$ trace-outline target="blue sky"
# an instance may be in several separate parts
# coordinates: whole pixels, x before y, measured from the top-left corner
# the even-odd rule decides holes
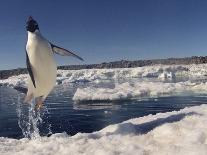
[[[106,62],[125,59],[130,60],[190,56],[197,55],[207,55],[207,1],[203,0],[195,1],[197,0],[20,0],[16,1],[12,0],[2,0],[0,7],[0,69],[8,69],[12,68],[25,67],[25,47],[27,36],[25,25],[27,18],[31,15],[38,21],[41,32],[48,40],[58,45],[74,51],[85,59],[85,63],[73,58],[56,56],[58,65],[71,64],[86,64]]]

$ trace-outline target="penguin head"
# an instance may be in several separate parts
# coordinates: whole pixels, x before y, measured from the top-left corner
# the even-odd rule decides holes
[[[39,27],[37,22],[30,16],[28,19],[26,26],[27,31],[32,32],[32,33],[36,31],[37,30],[39,30]]]

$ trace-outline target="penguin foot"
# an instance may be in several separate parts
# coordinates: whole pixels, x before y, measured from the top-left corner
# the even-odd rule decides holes
[[[38,97],[37,99],[36,97],[35,108],[37,110],[38,110],[42,109],[43,105],[43,101],[42,97]]]
[[[39,110],[43,108],[43,103],[42,102],[38,102],[37,104],[36,102],[35,109],[38,110]]]

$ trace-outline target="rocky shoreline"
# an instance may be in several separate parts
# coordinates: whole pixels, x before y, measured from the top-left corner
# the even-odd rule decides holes
[[[159,64],[168,65],[179,65],[184,64],[182,65],[196,64],[200,64],[207,63],[207,56],[192,56],[194,57],[178,58],[159,59],[145,60],[130,61],[124,60],[111,62],[98,64],[80,65],[73,65],[63,66],[59,66],[58,69],[67,70],[73,70],[88,69],[92,69],[97,68],[95,69],[112,68],[130,68],[146,66]],[[22,74],[27,74],[27,69],[25,68],[17,68],[19,69],[5,70],[1,70],[0,73],[0,79],[5,79],[11,76]]]

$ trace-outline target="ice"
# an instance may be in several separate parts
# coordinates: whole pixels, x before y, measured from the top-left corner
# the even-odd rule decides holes
[[[25,138],[20,140],[1,137],[0,140],[0,155],[7,155],[13,154],[18,155],[41,155],[45,154],[50,155],[65,155],[69,154],[74,155],[128,155],[136,154],[143,155],[182,155],[186,154],[191,155],[207,155],[207,105],[202,105],[200,106],[186,108],[182,110],[164,113],[159,113],[155,115],[150,115],[138,118],[131,119],[121,123],[107,126],[107,127],[99,131],[91,133],[79,133],[73,136],[70,136],[65,133],[56,133],[49,137],[42,137],[31,140]]]
[[[154,77],[157,78],[164,74],[168,77],[170,78],[182,76],[193,77],[203,77],[207,76],[207,64],[193,64],[191,65],[158,65],[148,66],[133,68],[126,68],[106,69],[93,69],[73,70],[58,70],[58,74],[62,77],[67,77],[68,82],[73,82],[77,80],[85,80],[89,81],[102,80],[108,80],[120,78],[143,78],[141,77],[150,78]]]
[[[175,74],[172,72],[165,72],[161,73],[158,77],[160,79],[171,79],[175,78]]]
[[[141,77],[150,78],[154,77],[158,78],[161,74],[165,73],[168,75],[173,75],[177,74],[178,76],[182,73],[186,75],[187,77],[188,73],[187,71],[189,70],[187,66],[169,66],[157,65],[155,66],[151,66],[132,68],[127,68],[107,69],[93,69],[73,70],[59,70],[58,73],[64,77],[69,77],[66,79],[62,79],[64,80],[62,81],[67,80],[67,82],[74,82],[78,80],[85,81],[89,81],[106,80],[118,79],[135,78],[143,78]]]
[[[133,78],[160,78],[162,79],[169,78],[171,79],[177,77],[187,77],[192,78],[190,77],[199,78],[206,77],[207,75],[207,64],[193,64],[191,65],[158,65],[141,67],[133,68],[128,68],[106,69],[94,69],[72,70],[58,70],[57,85],[62,84],[64,84],[76,82],[98,82],[106,80],[126,79]],[[25,85],[27,80],[27,75],[25,74],[21,74],[23,75],[13,76],[7,79],[4,79],[0,80],[0,85],[4,85],[13,87],[17,85]]]
[[[4,79],[0,80],[0,84],[4,86],[14,87],[17,86],[25,86],[27,81],[27,76],[28,78],[27,74],[23,74],[16,76],[12,76],[7,79]]]
[[[188,93],[186,92],[193,93],[198,93],[207,94],[206,89],[207,91],[207,82],[196,83],[188,81],[185,82],[171,83],[155,82],[145,81],[141,81],[136,83],[131,83],[127,82],[120,84],[116,84],[114,88],[98,88],[91,86],[84,88],[78,88],[74,95],[73,100],[78,101],[82,101],[91,100],[96,101],[117,100],[123,100],[146,97],[151,98],[164,96],[175,95],[182,95]]]

